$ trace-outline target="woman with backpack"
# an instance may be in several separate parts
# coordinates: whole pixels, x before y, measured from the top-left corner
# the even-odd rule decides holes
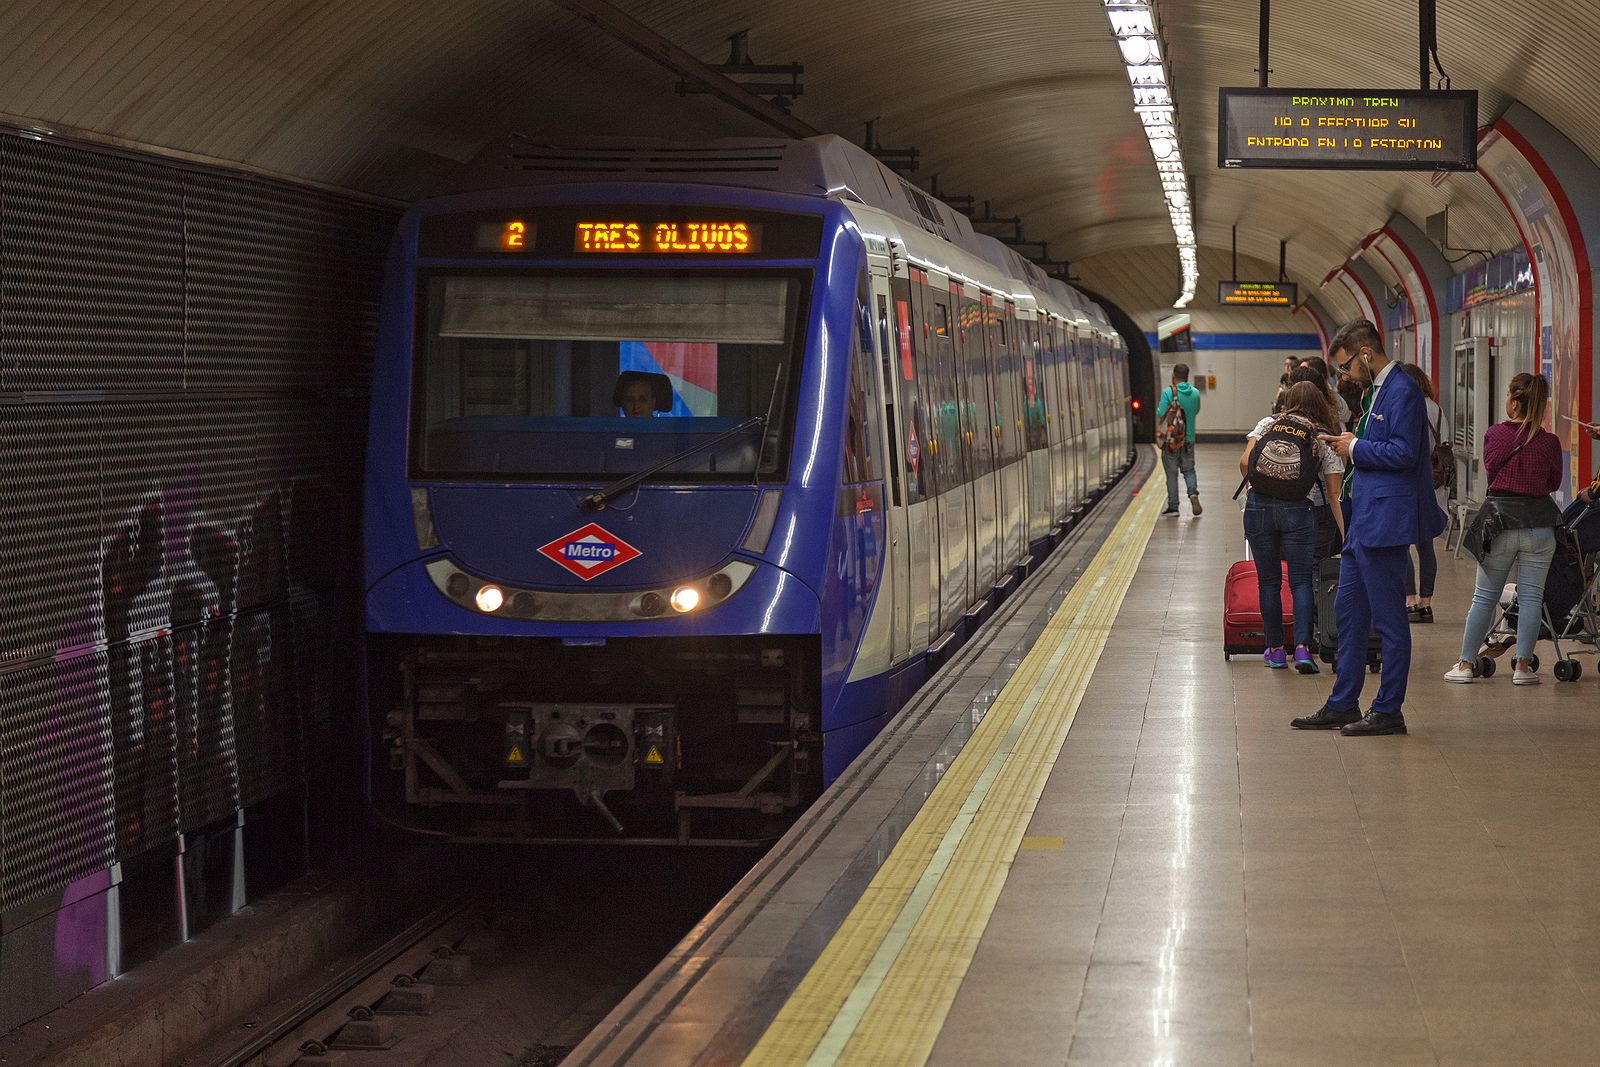
[[[1335,420],[1325,427],[1325,432],[1342,433],[1348,412],[1344,402],[1328,383],[1326,364],[1319,356],[1301,362],[1290,377],[1290,385],[1303,381],[1314,384],[1323,391],[1328,400],[1330,417]],[[1317,518],[1317,538],[1314,558],[1319,561],[1337,554],[1342,546],[1342,536],[1334,518],[1338,497],[1324,495],[1320,482],[1313,488],[1312,499]]]
[[[1541,426],[1548,406],[1548,384],[1542,375],[1519,373],[1511,380],[1506,401],[1507,421],[1492,425],[1485,433],[1484,464],[1489,480],[1484,503],[1462,538],[1479,561],[1473,600],[1465,625],[1460,660],[1444,677],[1449,681],[1468,684],[1474,680],[1476,661],[1507,578],[1515,571],[1517,590],[1517,631],[1513,678],[1515,686],[1539,683],[1531,662],[1542,625],[1544,586],[1556,548],[1555,528],[1560,522],[1560,511],[1550,495],[1562,484],[1563,462],[1559,438]]]
[[[1418,566],[1411,566],[1408,557],[1408,569],[1405,587],[1407,615],[1410,623],[1431,624],[1434,620],[1432,606],[1437,570],[1437,558],[1433,541],[1429,540],[1415,544]],[[1436,451],[1445,440],[1442,412],[1429,376],[1414,364],[1402,364],[1399,369],[1417,383],[1424,397],[1430,447]],[[1434,479],[1435,495],[1441,508],[1445,508],[1449,482],[1441,483],[1440,473],[1436,470]],[[1420,589],[1418,583],[1420,569]]]
[[[1303,380],[1289,386],[1281,413],[1263,418],[1250,433],[1238,466],[1250,489],[1244,512],[1245,533],[1255,564],[1266,648],[1262,660],[1270,670],[1288,667],[1281,597],[1282,568],[1286,563],[1293,605],[1294,667],[1301,674],[1319,673],[1311,648],[1314,619],[1313,577],[1317,547],[1317,508],[1319,501],[1337,500],[1344,468],[1343,462],[1317,436],[1332,427],[1334,418],[1324,386]],[[1340,538],[1343,534],[1343,518],[1338,509],[1332,511]]]

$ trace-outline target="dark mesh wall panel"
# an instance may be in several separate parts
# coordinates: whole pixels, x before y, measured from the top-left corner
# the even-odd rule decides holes
[[[4,844],[5,862],[0,865],[0,910],[32,901],[110,863],[114,855],[113,820],[113,774],[106,654],[92,651],[0,677],[0,811],[0,840]]]
[[[356,677],[359,588],[359,511],[368,377],[384,255],[399,212],[290,184],[0,131],[0,909],[45,901],[84,873],[172,845],[176,835],[230,819],[235,810],[305,789],[358,728]]]
[[[62,403],[0,404],[0,664],[50,656],[60,650],[96,645],[105,639],[105,620],[98,573],[102,561],[101,460],[98,447],[100,412],[95,405]]]
[[[5,353],[3,388],[39,390],[98,388],[176,388],[181,384],[184,324],[182,177],[174,168],[122,158],[107,166],[107,159],[63,144],[7,137],[0,139],[0,187],[4,192],[4,271],[0,275],[0,347]]]

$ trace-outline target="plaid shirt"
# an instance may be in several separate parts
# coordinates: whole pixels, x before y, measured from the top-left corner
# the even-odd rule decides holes
[[[1542,429],[1524,446],[1520,424],[1507,421],[1491,426],[1485,433],[1484,465],[1490,476],[1489,490],[1531,496],[1544,496],[1560,488],[1563,466],[1559,439],[1552,433]]]

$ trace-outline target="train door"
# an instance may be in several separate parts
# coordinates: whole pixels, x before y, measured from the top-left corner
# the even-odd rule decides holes
[[[1000,395],[996,378],[995,309],[987,293],[963,299],[963,320],[971,324],[966,332],[967,354],[964,378],[972,413],[974,498],[977,508],[976,534],[979,564],[975,592],[978,597],[986,595],[998,579],[1003,562],[1004,542],[1004,505],[1001,482],[1004,459],[1000,431]]]
[[[1067,373],[1064,366],[1065,323],[1052,319],[1047,322],[1049,333],[1047,351],[1049,377],[1055,397],[1054,411],[1057,419],[1057,433],[1052,459],[1054,471],[1059,484],[1055,515],[1058,521],[1063,519],[1077,500],[1070,460],[1072,435],[1070,415],[1070,397],[1067,387]]]
[[[1080,337],[1078,382],[1082,390],[1082,407],[1085,418],[1085,439],[1082,453],[1085,463],[1085,489],[1097,486],[1102,476],[1101,464],[1102,460],[1098,412],[1098,398],[1093,375],[1097,340],[1091,328],[1083,331]]]
[[[1068,458],[1072,479],[1074,503],[1082,501],[1086,493],[1087,461],[1085,453],[1087,437],[1081,380],[1081,367],[1078,354],[1080,340],[1078,327],[1075,323],[1066,327],[1066,337],[1064,345],[1063,366],[1067,385],[1069,417],[1072,431]]]
[[[1040,344],[1039,321],[1035,312],[1027,311],[1017,321],[1018,345],[1023,367],[1023,399],[1026,428],[1024,447],[1025,480],[1028,486],[1028,513],[1025,541],[1028,548],[1045,537],[1054,521],[1056,495],[1051,462],[1051,430],[1053,424],[1049,416],[1051,399],[1047,386]]]
[[[908,382],[912,396],[908,405],[907,467],[909,474],[909,497],[914,500],[908,519],[914,573],[920,548],[926,560],[926,585],[914,587],[913,597],[924,598],[925,611],[913,617],[913,633],[921,632],[925,615],[926,633],[923,648],[944,629],[943,595],[950,579],[946,569],[944,529],[952,502],[941,498],[939,446],[941,422],[940,395],[933,357],[932,312],[927,272],[912,267],[910,283],[895,279],[897,322],[901,313],[901,286],[911,315],[903,325],[913,360],[912,376],[902,382],[903,390]]]
[[[926,362],[928,386],[934,402],[929,408],[933,418],[931,449],[934,461],[934,478],[939,501],[937,512],[939,530],[940,608],[940,629],[952,629],[971,600],[973,580],[973,510],[968,459],[970,446],[957,379],[957,315],[959,307],[952,298],[949,282],[944,276],[930,271],[924,293],[925,333],[928,351]]]
[[[1062,408],[1059,385],[1052,364],[1050,323],[1041,312],[1032,325],[1040,396],[1044,414],[1046,438],[1046,462],[1048,486],[1047,526],[1053,526],[1059,519],[1065,494],[1058,461],[1061,448],[1063,427],[1058,413]]]
[[[997,463],[1000,530],[1002,548],[997,560],[997,577],[1023,558],[1028,508],[1022,392],[1023,362],[1018,339],[1014,305],[1008,301],[992,307],[993,322],[988,331],[992,349],[996,354],[998,375],[992,378],[998,391],[1000,433],[997,440]]]
[[[954,383],[962,416],[962,438],[971,517],[971,563],[972,583],[968,591],[967,606],[986,594],[995,581],[996,525],[996,484],[994,472],[994,438],[992,428],[992,398],[988,380],[984,309],[976,294],[969,296],[959,283],[951,282],[951,298],[959,313]]]
[[[869,256],[869,283],[874,311],[877,352],[885,410],[887,518],[889,547],[887,567],[892,601],[891,663],[897,663],[928,643],[926,530],[922,531],[921,569],[916,568],[911,516],[913,508],[929,506],[921,499],[913,501],[915,471],[911,455],[912,434],[909,413],[915,390],[910,330],[909,284],[891,280],[893,265],[888,257]],[[892,291],[896,285],[906,290],[903,294]]]

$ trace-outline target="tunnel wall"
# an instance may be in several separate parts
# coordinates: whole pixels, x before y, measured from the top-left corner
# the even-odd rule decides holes
[[[312,806],[352,792],[356,776],[335,766],[355,725],[359,507],[367,383],[384,251],[399,212],[391,208],[252,176],[0,128],[0,1031],[47,1009],[203,927],[303,867],[325,813]]]

